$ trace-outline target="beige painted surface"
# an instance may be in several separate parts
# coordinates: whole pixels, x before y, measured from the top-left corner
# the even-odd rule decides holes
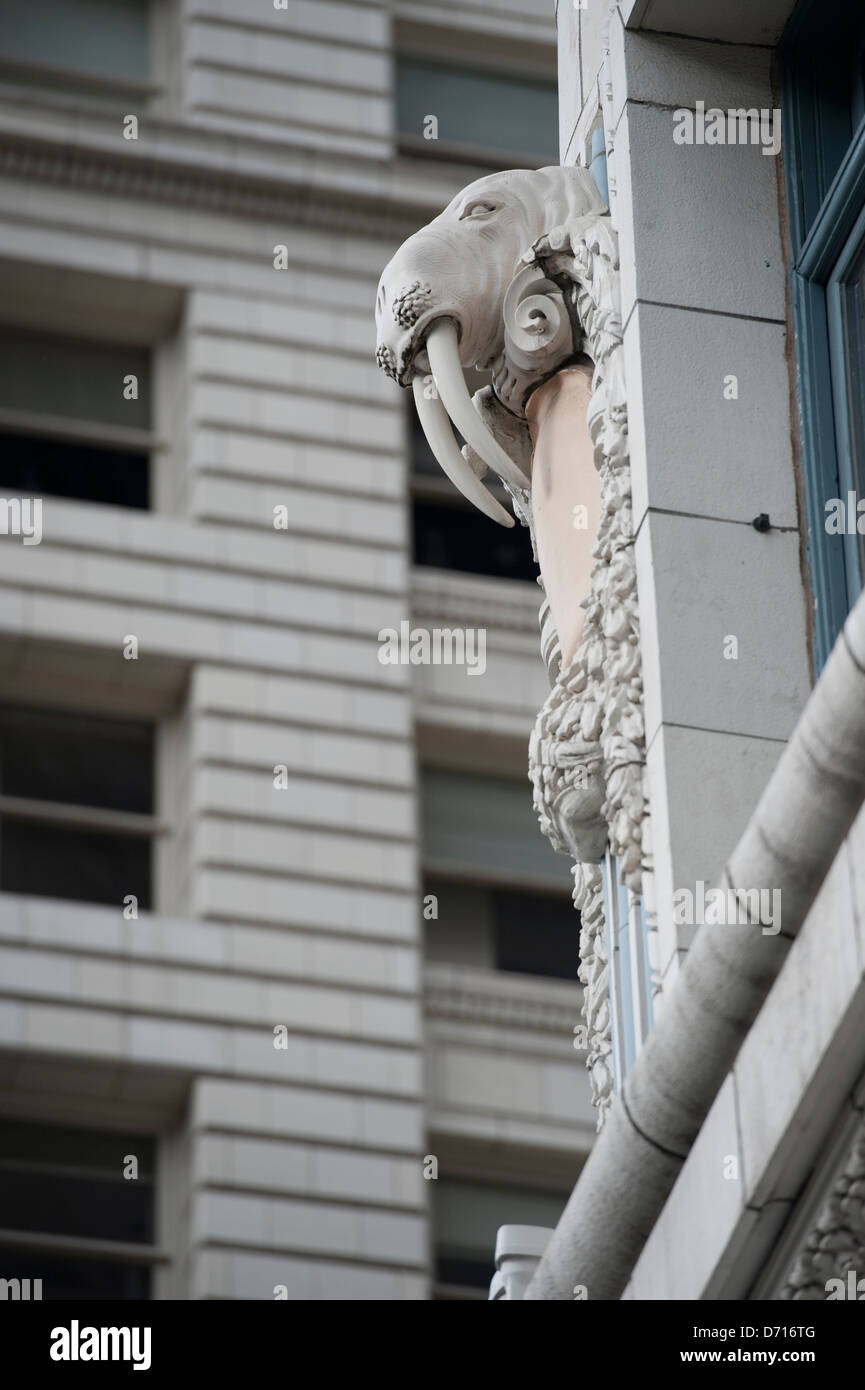
[[[560,643],[563,669],[570,663],[580,639],[585,618],[581,604],[590,591],[592,547],[600,519],[600,483],[593,459],[593,448],[585,419],[591,394],[591,367],[576,366],[562,371],[532,394],[527,411],[534,448],[532,463],[532,507],[540,569]]]

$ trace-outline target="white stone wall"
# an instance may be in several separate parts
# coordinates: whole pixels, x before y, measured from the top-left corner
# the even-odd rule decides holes
[[[706,7],[696,40],[683,6],[654,4],[624,8],[590,2],[585,12],[567,10],[559,67],[570,74],[570,109],[562,114],[562,143],[569,162],[584,162],[587,134],[600,117],[604,123],[612,215],[619,234],[630,450],[645,693],[646,734],[662,975],[669,983],[694,929],[672,929],[673,891],[714,881],[745,824],[800,712],[811,684],[791,427],[784,267],[776,160],[756,146],[689,146],[673,143],[674,110],[704,106],[774,108],[770,48],[753,40],[750,23],[732,27],[742,42],[718,44]],[[761,534],[750,524],[761,513],[769,514],[772,530]],[[724,399],[725,379],[736,376],[738,399]],[[738,640],[738,659],[724,658],[725,639]]]
[[[851,1126],[861,1125],[865,1103],[865,955],[862,865],[865,852],[865,816],[860,812],[710,1112],[638,1262],[623,1298],[653,1300],[775,1298],[787,1279],[803,1236],[816,1220],[850,1144]],[[836,1234],[853,1224],[861,1197],[856,1193],[852,1208],[836,1199],[819,1229],[829,1251],[851,1249],[851,1243]]]
[[[392,153],[390,33],[387,3],[347,3],[343,0],[294,0],[284,10],[263,4],[250,6],[227,0],[204,4],[197,0],[183,0],[183,106],[192,121],[212,128],[356,156],[386,158]]]
[[[426,968],[426,994],[430,1047],[429,1124],[436,1141],[448,1149],[458,1138],[500,1147],[506,1157],[509,1144],[536,1150],[539,1173],[547,1160],[558,1160],[559,1170],[572,1180],[575,1149],[589,1151],[597,1122],[582,1069],[583,1055],[573,1051],[574,989],[567,983],[504,976],[462,965],[433,964]]]

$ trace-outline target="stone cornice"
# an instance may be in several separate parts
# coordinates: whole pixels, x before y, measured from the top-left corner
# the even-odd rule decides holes
[[[212,211],[395,241],[407,237],[442,206],[465,178],[465,167],[437,166],[426,160],[421,171],[412,159],[353,160],[288,146],[272,150],[263,142],[240,142],[234,137],[192,127],[162,127],[152,141],[130,142],[124,147],[118,137],[69,141],[61,129],[29,133],[24,122],[6,122],[6,107],[0,103],[0,175],[65,185],[105,194],[164,202]]]
[[[531,980],[490,971],[430,965],[427,969],[424,991],[424,1009],[429,1017],[489,1026],[494,1025],[554,1034],[565,1041],[572,1036],[580,1002],[580,991],[557,981]]]
[[[539,588],[532,583],[450,573],[416,566],[412,572],[412,615],[415,620],[432,620],[469,627],[490,628],[524,636],[534,652],[537,642],[538,610],[543,597]]]
[[[825,1301],[828,1297],[828,1282],[834,1279],[846,1284],[852,1272],[854,1285],[865,1276],[865,1121],[859,1113],[858,1123],[830,1183],[823,1188],[821,1201],[812,1214],[810,1223],[802,1234],[798,1248],[776,1297],[780,1300]]]
[[[428,209],[412,214],[407,208],[297,183],[238,175],[227,175],[224,171],[139,156],[134,159],[96,149],[65,150],[53,143],[0,136],[0,175],[31,179],[125,197],[165,202],[223,213],[288,222],[292,225],[325,227],[329,230],[390,239],[410,235]]]

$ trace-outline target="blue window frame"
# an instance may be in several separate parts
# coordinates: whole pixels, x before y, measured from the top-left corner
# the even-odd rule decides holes
[[[809,564],[814,604],[814,660],[817,671],[823,666],[845,617],[861,589],[865,572],[865,538],[858,533],[857,499],[865,498],[865,195],[865,12],[848,0],[800,0],[779,46],[782,83],[783,136],[790,220],[792,289]],[[840,509],[826,510],[834,498],[843,504],[844,530],[828,532],[827,521],[836,524]]]
[[[621,883],[618,860],[608,849],[605,856],[603,872],[610,998],[612,1052],[615,1088],[618,1092],[653,1024],[653,989],[648,937],[649,926],[642,898]]]

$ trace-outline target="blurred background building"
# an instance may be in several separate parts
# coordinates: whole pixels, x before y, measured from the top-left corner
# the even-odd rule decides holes
[[[4,0],[0,14],[0,494],[42,501],[40,537],[8,508],[0,574],[0,1276],[43,1278],[44,1297],[374,1299],[485,1297],[496,1227],[504,1221],[553,1226],[595,1131],[574,1031],[579,1015],[577,932],[568,867],[539,836],[526,775],[526,739],[548,684],[538,648],[536,575],[525,530],[506,533],[470,510],[439,474],[400,394],[373,363],[375,283],[396,245],[486,170],[558,162],[555,23],[551,0],[39,0]],[[421,627],[485,629],[487,668],[381,665],[378,632],[407,620]]]

